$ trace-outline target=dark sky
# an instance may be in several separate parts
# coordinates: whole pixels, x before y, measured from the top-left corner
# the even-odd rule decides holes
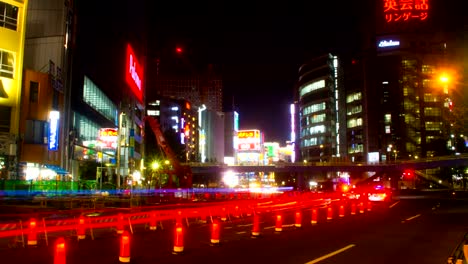
[[[321,54],[334,48],[338,41],[344,40],[351,46],[354,32],[353,27],[360,20],[356,16],[354,1],[329,0],[325,1],[289,1],[285,2],[252,0],[244,3],[236,1],[229,4],[223,3],[201,4],[196,1],[190,5],[176,3],[172,6],[154,4],[150,9],[155,10],[153,24],[154,35],[152,37],[155,42],[173,45],[180,44],[200,61],[221,64],[225,96],[225,111],[230,111],[234,105],[240,116],[240,129],[259,129],[265,132],[265,141],[278,141],[283,144],[289,137],[289,104],[293,102],[293,93],[298,69],[308,54]]]

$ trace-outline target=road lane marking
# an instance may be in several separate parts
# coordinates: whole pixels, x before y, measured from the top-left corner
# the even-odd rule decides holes
[[[223,227],[226,229],[232,229],[234,227],[229,226],[227,227]]]
[[[236,234],[244,234],[248,232],[245,231],[238,231],[240,232],[236,232]]]
[[[331,257],[347,250],[357,245],[353,244],[351,244],[345,247],[335,251],[323,256],[308,262],[305,264],[312,264],[317,263],[321,261]]]
[[[417,215],[410,217],[402,221],[403,224],[405,221],[409,221],[414,219],[420,216],[421,216],[421,214],[417,214]]]
[[[389,206],[389,208],[391,208],[397,205],[400,201],[398,201]]]
[[[254,225],[252,224],[246,224],[242,225],[237,225],[237,227],[246,227]]]

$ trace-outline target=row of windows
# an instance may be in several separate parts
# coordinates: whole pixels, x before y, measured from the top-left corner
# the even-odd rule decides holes
[[[358,127],[363,125],[363,121],[362,118],[354,118],[349,120],[348,119],[347,126],[349,128],[351,128]]]
[[[325,86],[325,80],[321,80],[310,83],[305,86],[301,89],[300,90],[300,98],[301,98],[305,95],[313,91],[324,88]]]
[[[115,122],[117,125],[117,116],[118,110],[115,104],[95,85],[89,78],[85,76],[84,80],[83,97],[84,102],[85,102],[109,120]]]
[[[98,136],[99,130],[101,127],[96,123],[92,121],[84,116],[79,114],[79,113],[74,112],[73,115],[73,120],[72,125],[76,128],[79,139],[83,141],[87,141],[96,140],[97,136]]]
[[[18,7],[8,4],[4,2],[0,2],[0,26],[6,28],[17,31],[18,15]]]
[[[425,123],[426,130],[431,131],[437,131],[442,130],[442,123],[438,122],[426,122],[426,125]]]
[[[303,115],[305,116],[309,114],[325,110],[326,108],[326,103],[324,102],[320,103],[307,106],[303,109]]]
[[[355,101],[359,101],[362,100],[362,94],[361,92],[357,92],[355,93],[349,94],[346,99],[346,103],[350,103]]]
[[[14,54],[3,50],[0,50],[0,77],[13,78],[14,72]]]
[[[441,116],[442,112],[441,114],[441,110],[440,108],[430,107],[426,107],[424,110],[425,117],[426,116],[435,116],[433,117]]]
[[[307,147],[318,146],[325,143],[324,137],[313,137],[309,138],[303,139],[301,141],[301,147]]]
[[[326,128],[325,125],[319,125],[317,126],[310,127],[308,128],[302,129],[301,133],[301,137],[304,137],[312,135],[321,134],[322,134],[326,132]]]
[[[362,105],[358,105],[354,106],[348,106],[347,116],[348,114],[348,116],[360,113],[362,112]]]

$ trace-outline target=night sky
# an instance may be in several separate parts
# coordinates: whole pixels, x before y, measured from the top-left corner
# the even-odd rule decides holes
[[[253,0],[247,1],[211,1],[177,1],[127,0],[132,8],[125,7],[128,19],[143,18],[145,13],[138,14],[139,10],[144,9],[149,19],[149,40],[151,44],[147,56],[152,57],[159,53],[174,51],[176,46],[182,46],[194,65],[204,65],[211,63],[220,65],[224,86],[224,111],[236,110],[240,116],[240,129],[259,129],[265,132],[265,141],[278,141],[282,144],[289,139],[289,104],[293,102],[293,95],[299,66],[309,58],[327,53],[339,53],[355,52],[363,40],[369,41],[369,34],[363,34],[367,31],[373,32],[376,10],[369,4],[379,0],[334,0],[318,1],[314,0],[268,1]],[[438,21],[448,21],[452,18],[451,28],[466,21],[463,6],[463,0],[432,0],[434,9],[440,9]],[[121,19],[113,13],[102,13],[96,5],[96,13],[103,21]],[[126,23],[120,20],[121,25]],[[97,33],[102,35],[103,30]]]
[[[351,48],[355,43],[355,28],[360,19],[355,16],[359,7],[349,1],[332,0],[324,1],[253,1],[244,2],[234,1],[230,4],[223,3],[201,4],[197,2],[190,5],[176,3],[172,6],[154,4],[150,9],[155,10],[153,21],[153,41],[161,46],[180,44],[198,61],[204,63],[215,63],[221,65],[224,88],[224,110],[230,112],[233,108],[240,114],[240,129],[259,129],[265,132],[265,141],[278,141],[282,144],[289,139],[289,104],[293,102],[293,93],[299,67],[307,57],[333,51],[341,43],[346,42],[344,48]]]

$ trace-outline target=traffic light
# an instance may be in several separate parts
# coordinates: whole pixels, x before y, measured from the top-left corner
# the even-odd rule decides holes
[[[176,53],[181,54],[183,51],[184,50],[180,47],[176,47]]]

